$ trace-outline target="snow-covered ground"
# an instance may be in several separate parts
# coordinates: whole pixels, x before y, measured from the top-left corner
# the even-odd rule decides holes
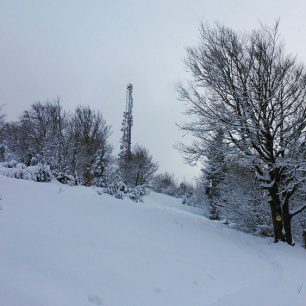
[[[179,200],[153,192],[141,203],[135,203],[129,200],[118,200],[106,195],[98,195],[94,189],[83,187],[72,187],[51,183],[37,183],[0,176],[0,306],[7,306],[155,306],[295,306],[306,305],[306,251],[299,247],[291,247],[284,244],[273,244],[271,240],[259,238],[229,229],[223,225],[209,220],[201,216],[198,211],[179,204]]]

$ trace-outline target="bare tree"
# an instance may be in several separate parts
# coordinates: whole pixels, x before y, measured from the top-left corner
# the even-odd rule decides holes
[[[261,187],[266,189],[270,197],[269,201],[274,229],[275,241],[285,240],[292,245],[291,218],[305,209],[306,205],[301,206],[293,212],[289,209],[290,199],[303,184],[306,178],[305,172],[306,126],[306,78],[304,65],[298,63],[295,58],[285,53],[284,45],[279,41],[278,22],[271,28],[262,25],[259,30],[254,30],[250,33],[238,33],[220,24],[216,24],[211,27],[202,23],[200,30],[200,41],[198,45],[187,49],[186,65],[192,76],[192,81],[187,85],[179,85],[180,98],[187,102],[188,108],[187,112],[194,120],[182,126],[183,130],[190,132],[199,139],[193,145],[181,147],[185,154],[200,157],[206,154],[203,145],[212,141],[217,130],[222,127],[227,145],[227,154],[239,154],[256,169],[257,177],[261,182]]]
[[[154,175],[158,169],[158,162],[154,161],[152,156],[147,149],[140,145],[136,145],[133,149],[129,157],[124,159],[121,158],[119,162],[120,164],[120,168],[122,176],[125,182],[126,183],[131,186],[136,186],[143,185],[147,184],[153,179]]]
[[[24,112],[19,121],[8,123],[5,124],[3,128],[3,138],[9,149],[9,151],[13,153],[12,157],[17,160],[26,164],[27,165],[31,165],[32,158],[35,154],[36,150],[37,144],[33,129],[32,123],[28,112]]]
[[[60,104],[59,97],[55,101],[43,103],[39,102],[32,104],[31,108],[23,113],[19,121],[6,124],[4,127],[3,132],[9,148],[14,154],[15,158],[29,165],[34,159],[38,162],[46,162],[53,168],[61,169],[64,163],[64,156],[67,151],[67,143],[65,137],[65,131],[67,123],[67,117]]]
[[[98,151],[109,154],[111,148],[108,144],[108,138],[111,131],[111,127],[106,122],[100,112],[95,112],[87,106],[81,106],[76,109],[74,114],[70,121],[69,134],[70,159],[71,171],[75,177],[76,182],[77,184],[80,177],[85,185],[90,185],[94,175],[92,168],[96,160]]]
[[[58,97],[55,101],[43,103],[39,102],[32,104],[31,108],[23,113],[19,121],[6,124],[3,129],[4,138],[14,158],[28,165],[38,162],[45,163],[49,165],[54,175],[59,179],[64,181],[71,175],[73,175],[76,183],[82,183],[86,185],[90,185],[93,178],[97,179],[103,175],[106,165],[112,162],[112,148],[108,142],[111,128],[104,119],[101,113],[93,110],[88,107],[81,106],[77,108],[73,114],[68,114],[63,110]]]
[[[171,174],[167,172],[165,172],[156,176],[153,183],[153,189],[158,192],[167,194],[173,196],[175,196],[177,193],[178,189],[177,182],[174,176],[174,174]]]

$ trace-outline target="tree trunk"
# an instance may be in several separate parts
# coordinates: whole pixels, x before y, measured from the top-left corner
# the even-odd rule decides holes
[[[89,168],[86,168],[83,175],[84,175],[84,185],[87,186],[91,186],[92,178],[93,178]]]
[[[285,233],[286,242],[291,245],[293,245],[292,233],[291,228],[291,217],[289,211],[289,204],[287,199],[286,201],[283,205],[282,209],[283,215],[283,222]]]
[[[274,186],[273,187],[269,189],[270,201],[269,203],[270,205],[271,212],[273,224],[274,234],[274,242],[283,241],[285,240],[284,237],[282,230],[283,228],[283,219],[282,214],[281,203],[278,195],[277,188],[278,187]]]

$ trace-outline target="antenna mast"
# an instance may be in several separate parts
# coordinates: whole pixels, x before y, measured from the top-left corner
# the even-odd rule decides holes
[[[133,107],[133,97],[132,95],[133,91],[133,87],[132,83],[127,85],[126,96],[126,109],[124,113],[124,118],[122,124],[122,129],[123,133],[122,140],[122,149],[124,149],[126,158],[129,158],[131,155],[131,131],[133,123],[132,109]]]

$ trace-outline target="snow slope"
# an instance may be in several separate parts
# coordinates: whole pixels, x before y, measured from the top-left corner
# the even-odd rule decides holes
[[[96,305],[119,306],[295,306],[306,305],[306,251],[299,247],[291,247],[284,244],[273,244],[270,239],[262,239],[229,229],[223,225],[209,220],[199,215],[197,211],[179,204],[178,200],[170,197],[152,192],[143,203],[135,203],[129,200],[118,200],[106,195],[98,195],[93,188],[64,186],[54,183],[38,183],[14,179],[0,176],[0,204],[2,208],[0,212],[0,306],[92,306]]]

